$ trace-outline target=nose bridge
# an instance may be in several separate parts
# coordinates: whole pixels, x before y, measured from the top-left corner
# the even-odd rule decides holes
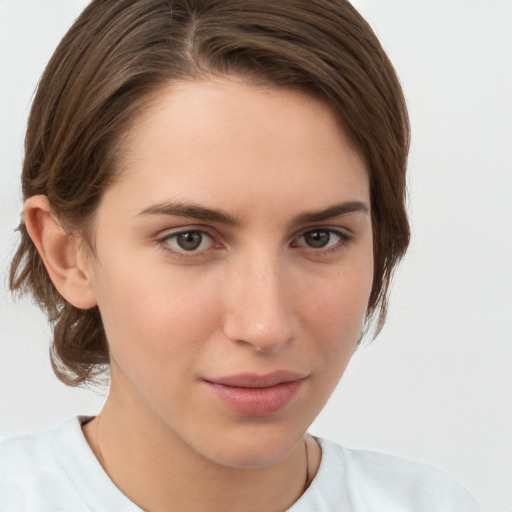
[[[288,341],[292,336],[292,311],[290,301],[290,291],[287,286],[286,268],[278,253],[270,250],[265,250],[260,247],[249,255],[239,259],[233,272],[230,287],[230,303],[225,325],[225,334],[233,341],[244,342],[253,346],[258,351],[274,350]]]

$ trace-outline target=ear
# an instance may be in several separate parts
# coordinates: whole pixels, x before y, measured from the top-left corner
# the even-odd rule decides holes
[[[87,259],[79,242],[72,236],[65,232],[57,218],[52,213],[50,205],[46,196],[38,195],[26,199],[24,207],[24,219],[27,230],[39,253],[45,265],[47,271],[53,283],[62,296],[75,307],[83,309],[89,309],[97,304],[89,270],[86,265]]]

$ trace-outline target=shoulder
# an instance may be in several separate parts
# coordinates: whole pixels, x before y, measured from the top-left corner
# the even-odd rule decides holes
[[[347,492],[357,505],[353,509],[377,510],[400,511],[431,512],[436,509],[446,512],[475,512],[479,510],[477,504],[464,488],[443,472],[438,469],[403,458],[371,451],[348,449],[329,441],[320,440],[325,461],[331,472],[336,468],[343,473],[343,478],[346,482]]]
[[[76,494],[70,482],[69,476],[60,463],[56,440],[62,441],[78,428],[80,428],[78,418],[74,418],[58,426],[39,433],[12,437],[0,441],[0,507],[2,511],[40,510],[44,503],[45,510],[60,506],[63,503],[75,502]]]
[[[86,417],[74,417],[57,426],[36,434],[14,437],[0,442],[0,511],[5,512],[80,511],[141,512],[140,508],[130,501],[113,483],[103,469],[90,448],[82,431],[82,422]]]
[[[49,446],[48,431],[37,434],[21,435],[5,439],[0,442],[0,484],[8,481],[12,481],[20,476],[32,472],[36,467],[39,472],[51,466],[53,457]]]
[[[80,421],[82,417],[73,417],[57,425],[37,433],[16,436],[0,440],[0,475],[5,478],[15,478],[18,470],[30,471],[31,468],[41,471],[50,470],[57,463],[56,452],[56,444],[66,443],[66,439],[75,437],[77,433],[81,431]]]

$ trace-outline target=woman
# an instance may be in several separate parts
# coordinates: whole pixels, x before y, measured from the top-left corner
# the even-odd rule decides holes
[[[343,374],[356,345],[374,320],[377,333],[385,319],[387,293],[392,273],[407,248],[409,231],[405,209],[405,172],[409,135],[406,109],[396,74],[368,25],[346,1],[227,1],[95,0],[88,6],[57,48],[40,83],[29,121],[23,177],[25,204],[19,249],[12,266],[11,288],[30,291],[47,312],[54,329],[52,361],[58,378],[70,385],[89,383],[109,367],[110,392],[102,412],[95,418],[76,418],[44,433],[10,440],[0,444],[0,509],[5,510],[308,511],[317,510],[477,510],[473,501],[459,486],[435,470],[389,456],[348,450],[305,433]]]

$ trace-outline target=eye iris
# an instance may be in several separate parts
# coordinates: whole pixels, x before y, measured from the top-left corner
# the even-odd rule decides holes
[[[176,241],[180,248],[189,251],[197,249],[201,245],[202,241],[202,234],[197,231],[191,231],[189,232],[181,233],[176,236]]]
[[[316,231],[311,231],[305,234],[304,238],[307,244],[311,247],[316,248],[320,248],[325,247],[329,243],[330,239],[330,233],[327,231],[318,230]]]

